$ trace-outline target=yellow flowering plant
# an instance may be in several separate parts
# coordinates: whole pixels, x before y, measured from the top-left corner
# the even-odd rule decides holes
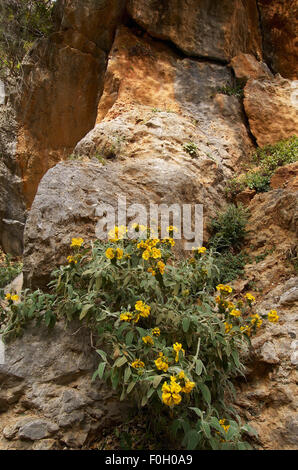
[[[88,245],[84,242],[69,254],[78,262],[69,259],[53,272],[53,279],[49,285],[50,292],[25,292],[20,303],[12,303],[10,316],[2,332],[7,338],[20,333],[30,320],[44,321],[50,326],[63,319],[70,321],[78,319],[91,329],[94,343],[100,359],[92,380],[105,380],[119,395],[119,401],[128,400],[136,404],[137,409],[147,410],[146,416],[156,433],[167,433],[171,439],[189,449],[238,449],[248,447],[242,436],[253,431],[241,423],[240,419],[230,405],[233,397],[232,379],[245,371],[239,356],[242,350],[256,331],[261,319],[256,317],[251,299],[235,299],[231,285],[217,284],[218,272],[212,250],[201,250],[198,257],[177,260],[173,254],[173,245],[170,238],[161,241],[156,234],[151,238],[146,227],[133,228],[148,235],[139,241],[129,239],[129,229],[122,228],[111,233],[112,239],[105,243],[96,240]],[[278,315],[271,311],[268,319],[272,322]],[[226,419],[224,426],[219,422]]]

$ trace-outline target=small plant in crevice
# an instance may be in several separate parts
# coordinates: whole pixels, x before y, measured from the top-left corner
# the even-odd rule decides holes
[[[218,92],[229,96],[235,96],[240,99],[243,99],[244,95],[244,88],[242,83],[238,83],[234,86],[227,85],[222,87],[218,87],[217,90]]]
[[[18,258],[13,257],[9,254],[4,254],[0,249],[0,289],[2,289],[11,282],[22,272],[23,266],[22,261]]]
[[[246,173],[231,179],[227,182],[226,191],[228,197],[233,200],[237,194],[247,188],[254,190],[258,193],[269,191],[271,178],[275,171],[280,167],[298,161],[298,137],[295,135],[287,139],[280,141],[273,145],[268,145],[261,148],[258,148],[252,157],[252,163],[255,167],[252,166]]]
[[[187,153],[193,158],[195,158],[199,155],[197,155],[198,149],[197,145],[193,142],[188,142],[183,145],[183,150]]]
[[[247,255],[241,252],[241,248],[247,234],[246,226],[249,216],[248,210],[241,205],[237,206],[231,204],[215,218],[211,220],[209,227],[210,235],[208,246],[215,251],[216,263],[219,269],[217,281],[222,283],[229,282],[243,275],[245,265],[249,260]]]

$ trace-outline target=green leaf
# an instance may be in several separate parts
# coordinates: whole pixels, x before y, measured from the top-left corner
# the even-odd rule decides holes
[[[200,376],[202,372],[203,368],[203,363],[202,361],[198,359],[197,361],[196,359],[196,368],[195,370],[197,375]]]
[[[163,378],[163,376],[161,375],[156,375],[153,381],[153,386],[155,390],[159,385],[161,381]]]
[[[184,332],[187,333],[189,329],[191,321],[189,317],[185,317],[184,319],[183,317],[182,323],[182,327]]]
[[[92,304],[87,304],[83,306],[79,319],[80,320],[81,320],[86,316],[88,312],[93,306]]]
[[[102,362],[104,363],[100,363],[98,367],[98,375],[100,379],[102,379],[104,374],[104,371],[106,366],[106,362]]]
[[[133,330],[130,330],[127,334],[125,340],[126,343],[129,347],[132,343],[134,334]]]
[[[122,366],[127,362],[128,362],[128,359],[124,356],[122,356],[118,358],[115,362],[113,366],[114,367],[118,367],[118,368]]]
[[[202,393],[204,399],[210,406],[211,400],[211,396],[209,388],[204,384],[199,384],[199,387]]]
[[[131,370],[130,366],[127,366],[124,373],[124,382],[127,383],[131,375]]]
[[[210,439],[212,437],[211,434],[209,424],[203,421],[202,420],[201,425],[202,429],[207,438]]]
[[[199,440],[199,435],[197,431],[193,430],[192,430],[188,432],[186,437],[187,439],[187,450],[195,450],[198,444]]]
[[[99,349],[95,351],[102,357],[102,358],[106,363],[107,361],[107,357],[106,353],[102,350]]]
[[[135,379],[131,382],[130,382],[127,388],[127,394],[129,394],[133,389],[136,384],[137,380],[138,379]]]

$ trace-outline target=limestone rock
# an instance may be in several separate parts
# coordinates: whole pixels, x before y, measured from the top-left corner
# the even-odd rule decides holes
[[[240,414],[246,418],[251,426],[257,430],[259,435],[257,441],[261,448],[266,449],[292,450],[298,448],[298,444],[296,432],[298,411],[297,407],[296,392],[297,384],[296,363],[293,359],[297,341],[292,339],[298,337],[297,317],[297,307],[294,302],[285,305],[282,300],[283,296],[297,285],[298,277],[293,277],[288,280],[279,284],[268,292],[256,306],[256,311],[262,315],[266,315],[271,308],[277,310],[280,318],[277,324],[265,322],[256,337],[252,339],[253,349],[253,355],[249,363],[249,373],[246,378],[239,386],[237,393],[237,404]]]
[[[111,390],[100,381],[91,382],[91,379],[99,361],[96,353],[90,344],[90,333],[75,323],[67,327],[59,322],[52,331],[45,327],[30,327],[22,337],[6,345],[5,364],[0,365],[0,402],[5,399],[8,406],[0,410],[0,449],[36,449],[59,448],[61,440],[71,448],[81,448],[88,438],[108,427],[126,418],[127,404],[119,404],[119,400]],[[40,445],[32,444],[33,441],[41,441]]]
[[[71,154],[76,144],[94,125],[98,100],[102,92],[103,81],[107,60],[107,54],[112,43],[116,27],[121,18],[124,6],[124,0],[103,1],[89,0],[77,0],[75,1],[60,1],[57,29],[49,38],[36,43],[25,59],[23,66],[25,73],[22,95],[18,104],[18,116],[19,128],[17,140],[17,154],[23,180],[23,190],[27,206],[31,205],[41,178],[48,169]]]
[[[297,134],[298,126],[298,102],[294,97],[295,89],[297,91],[297,83],[284,79],[280,76],[276,76],[273,80],[255,80],[253,79],[249,80],[245,88],[245,94],[244,105],[246,114],[248,118],[251,131],[255,137],[259,146],[263,146],[267,144],[272,144],[280,140],[285,139],[293,135]]]
[[[271,188],[275,189],[282,188],[287,188],[293,190],[298,190],[298,162],[296,162],[291,164],[283,166],[277,169],[271,178],[270,184]]]
[[[249,0],[245,3],[239,0],[191,0],[183,3],[177,0],[166,0],[162,2],[154,0],[128,0],[128,11],[134,20],[150,34],[158,38],[171,41],[188,56],[206,57],[223,61],[228,61],[240,52],[245,52],[259,55],[261,58],[261,37],[258,22],[258,14],[255,0]]]
[[[263,78],[270,79],[274,77],[267,65],[263,62],[259,62],[253,55],[242,53],[232,58],[230,65],[233,68],[236,78],[242,81],[246,82],[250,79],[259,79]]]
[[[297,199],[298,195],[297,191],[279,189],[255,195],[248,206],[251,216],[246,227],[249,232],[246,239],[245,249],[252,257],[261,256],[265,258],[261,261],[253,263],[245,266],[245,280],[252,282],[257,282],[258,288],[262,289],[263,293],[267,293],[275,286],[290,276],[293,268],[288,260],[289,256],[294,252],[297,244],[298,215],[297,208]]]
[[[295,81],[298,77],[298,50],[297,46],[298,10],[297,0],[290,0],[286,1],[280,0],[271,1],[265,0],[258,0],[261,17],[262,28],[264,37],[264,55],[266,60],[274,70],[283,76]]]
[[[17,170],[16,155],[16,143],[17,125],[12,107],[9,103],[3,103],[0,107],[0,244],[5,252],[15,255],[21,255],[23,248],[23,234],[25,218],[25,210],[22,193],[22,182]]]

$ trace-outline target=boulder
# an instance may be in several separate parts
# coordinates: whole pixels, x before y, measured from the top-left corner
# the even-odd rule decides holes
[[[248,81],[244,90],[245,95],[244,104],[245,111],[248,118],[251,131],[255,137],[259,146],[263,146],[268,144],[272,144],[280,140],[285,139],[297,133],[298,125],[298,102],[296,96],[297,92],[298,82],[292,82],[277,75],[273,80],[261,79],[260,80],[252,79]]]
[[[5,346],[5,363],[0,365],[0,449],[37,449],[58,448],[62,445],[73,448],[81,448],[88,439],[107,428],[124,420],[128,409],[126,404],[121,404],[110,388],[98,380],[92,383],[92,376],[100,359],[90,342],[90,332],[77,323],[73,323],[66,327],[63,323],[59,323],[52,329],[30,326],[22,338],[17,339]]]
[[[262,79],[260,78],[272,79],[273,75],[266,64],[257,60],[254,55],[242,53],[232,58],[230,65],[233,68],[236,78],[246,83],[250,79]]]
[[[226,62],[236,55],[241,52],[255,54],[261,58],[261,36],[259,26],[257,6],[255,0],[249,0],[245,2],[238,0],[192,0],[188,1],[170,0],[159,1],[153,0],[128,0],[128,12],[135,21],[150,34],[157,38],[170,41],[188,56],[208,58]]]

